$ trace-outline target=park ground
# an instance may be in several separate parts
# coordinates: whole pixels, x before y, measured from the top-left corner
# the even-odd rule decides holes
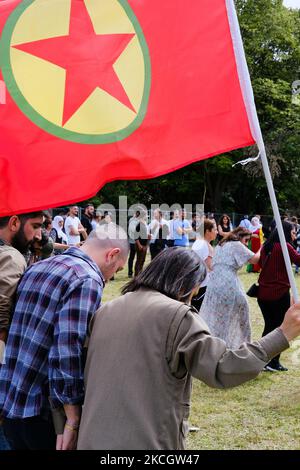
[[[199,428],[198,432],[189,433],[188,444],[188,449],[193,450],[205,449],[210,450],[235,449],[259,450],[300,449],[300,338],[292,343],[292,347],[282,355],[282,363],[289,368],[288,372],[277,373],[263,372],[254,380],[235,389],[223,390],[215,390],[194,379],[190,424]],[[252,330],[252,339],[256,340],[260,338],[263,327],[263,322],[259,308],[255,299],[249,298]],[[110,282],[105,289],[104,301],[110,300],[120,295],[120,289],[128,281],[126,269],[115,276],[115,280]],[[257,274],[247,274],[244,268],[239,276],[246,291],[257,278]],[[300,287],[300,274],[296,279],[298,291]]]

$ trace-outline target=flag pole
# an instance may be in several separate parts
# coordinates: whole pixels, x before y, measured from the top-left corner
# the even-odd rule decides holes
[[[270,198],[275,219],[282,250],[286,267],[290,285],[292,290],[292,294],[295,302],[297,302],[299,299],[298,293],[293,272],[289,254],[281,220],[277,202],[274,188],[269,167],[265,149],[265,145],[262,150],[260,148],[261,156],[261,160]]]
[[[265,146],[257,113],[250,76],[244,50],[236,9],[234,4],[234,0],[226,0],[226,5],[236,61],[239,78],[252,134],[258,146],[268,190],[270,198],[283,255],[290,285],[292,290],[292,294],[295,301],[299,301],[299,298],[288,250],[281,220],[277,201],[272,179],[266,153]]]

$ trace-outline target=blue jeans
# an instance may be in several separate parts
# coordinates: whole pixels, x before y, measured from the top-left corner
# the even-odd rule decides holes
[[[2,424],[1,426],[0,424],[0,451],[5,450],[10,450],[10,447],[4,435],[3,428]]]

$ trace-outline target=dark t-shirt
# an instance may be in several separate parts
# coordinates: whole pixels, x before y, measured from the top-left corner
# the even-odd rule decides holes
[[[232,230],[230,230],[230,226],[226,227],[220,224],[218,225],[221,225],[222,230],[224,233],[228,233]],[[219,241],[223,239],[223,235],[222,237],[218,232],[217,239]]]
[[[81,222],[84,228],[86,229],[87,235],[89,235],[93,229],[91,222],[91,218],[90,220],[84,213],[81,218]]]

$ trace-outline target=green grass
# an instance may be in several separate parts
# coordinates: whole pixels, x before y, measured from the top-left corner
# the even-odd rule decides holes
[[[299,365],[295,359],[296,354],[295,349],[290,349],[282,354],[282,363],[289,368],[289,372],[275,373],[262,372],[256,379],[236,388],[227,390],[213,390],[195,379],[193,383],[192,408],[190,419],[191,424],[200,428],[198,432],[189,434],[188,443],[188,448],[192,450],[210,449],[267,449],[271,450],[280,449],[300,449],[300,388],[300,352],[298,356]],[[260,339],[263,328],[263,322],[259,308],[255,299],[249,299],[253,340]],[[116,275],[115,280],[109,283],[104,292],[104,301],[114,298],[120,294],[120,289],[128,280],[126,270]],[[246,291],[257,278],[257,274],[248,274],[243,270],[240,277]],[[300,285],[300,276],[295,278],[299,291]],[[298,348],[300,351],[300,342]]]

